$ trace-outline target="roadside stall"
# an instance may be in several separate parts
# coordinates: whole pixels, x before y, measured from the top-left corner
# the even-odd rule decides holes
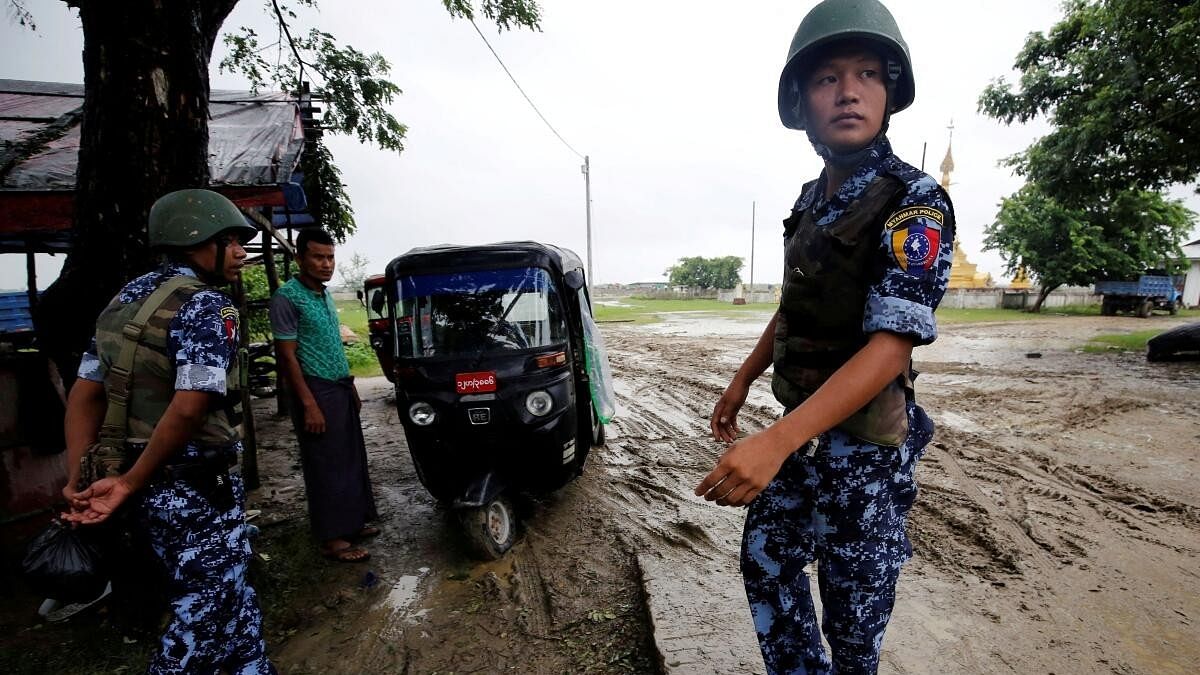
[[[84,93],[84,85],[10,80],[0,80],[0,255],[0,263],[9,265],[15,256],[22,256],[27,274],[27,290],[0,294],[0,557],[9,558],[21,541],[47,521],[65,480],[65,457],[62,434],[65,393],[54,363],[39,352],[32,325],[40,288],[35,261],[39,254],[63,255],[71,249],[76,171]],[[280,271],[286,276],[293,251],[289,228],[311,224],[298,166],[307,139],[320,135],[312,121],[312,106],[290,94],[213,91],[210,103],[210,187],[230,198],[262,232],[261,238],[247,246],[250,264],[263,264],[271,293],[278,287]],[[244,400],[246,450],[244,470],[250,485],[258,482],[253,418],[248,400]],[[265,307],[265,301],[247,301],[241,283],[233,289],[246,327],[249,312]],[[277,257],[285,262],[281,271],[275,264]]]

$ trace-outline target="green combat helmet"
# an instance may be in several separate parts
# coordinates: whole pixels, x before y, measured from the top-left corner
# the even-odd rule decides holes
[[[163,195],[153,205],[149,213],[148,232],[149,245],[153,248],[189,248],[203,243],[223,232],[232,231],[245,241],[257,234],[257,230],[247,222],[245,217],[234,203],[220,194],[207,189],[182,189]]]
[[[914,101],[915,87],[908,47],[892,15],[879,0],[823,0],[804,17],[790,45],[787,62],[782,71],[778,91],[778,109],[782,123],[789,128],[805,131],[806,121],[800,96],[802,89],[801,76],[813,65],[812,60],[822,47],[837,42],[848,40],[862,40],[872,42],[881,47],[887,62],[888,108],[882,131],[887,129],[887,118],[892,113],[905,109]]]

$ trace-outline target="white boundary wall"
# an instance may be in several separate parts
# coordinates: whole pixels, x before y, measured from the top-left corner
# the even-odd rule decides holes
[[[1003,307],[1016,309],[1032,307],[1037,299],[1038,291],[1035,287],[1025,291],[1016,291],[1005,288],[986,288],[982,289],[948,289],[939,307],[960,309],[975,308],[998,308]],[[1047,308],[1100,304],[1101,296],[1094,295],[1091,287],[1063,287],[1056,290],[1049,295],[1042,307]]]
[[[999,308],[1004,307],[1017,309],[1032,307],[1037,298],[1037,288],[1026,291],[1016,291],[1004,288],[984,288],[982,289],[948,289],[939,307],[962,309]],[[1068,306],[1095,305],[1100,304],[1100,296],[1093,295],[1091,287],[1068,287],[1058,289],[1049,295],[1043,306],[1049,308]],[[743,293],[748,303],[776,303],[778,299],[774,292]],[[737,295],[737,290],[720,290],[716,298],[722,302],[732,302]]]

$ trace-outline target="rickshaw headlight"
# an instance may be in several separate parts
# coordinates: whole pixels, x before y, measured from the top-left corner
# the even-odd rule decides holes
[[[427,426],[433,423],[436,419],[436,412],[432,406],[426,402],[418,402],[411,405],[409,409],[409,416],[411,421],[418,426]]]
[[[530,393],[525,400],[525,407],[530,414],[539,417],[544,416],[550,412],[553,406],[553,400],[550,394],[543,390],[538,390]]]

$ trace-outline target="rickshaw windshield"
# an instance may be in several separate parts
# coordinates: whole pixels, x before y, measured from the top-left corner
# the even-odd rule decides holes
[[[383,285],[369,287],[366,291],[364,305],[365,303],[368,320],[372,321],[385,318],[386,300]]]
[[[546,269],[522,268],[402,276],[397,279],[399,301],[397,326],[399,353],[401,357],[473,356],[489,353],[550,346],[566,341],[566,327],[556,287]]]

